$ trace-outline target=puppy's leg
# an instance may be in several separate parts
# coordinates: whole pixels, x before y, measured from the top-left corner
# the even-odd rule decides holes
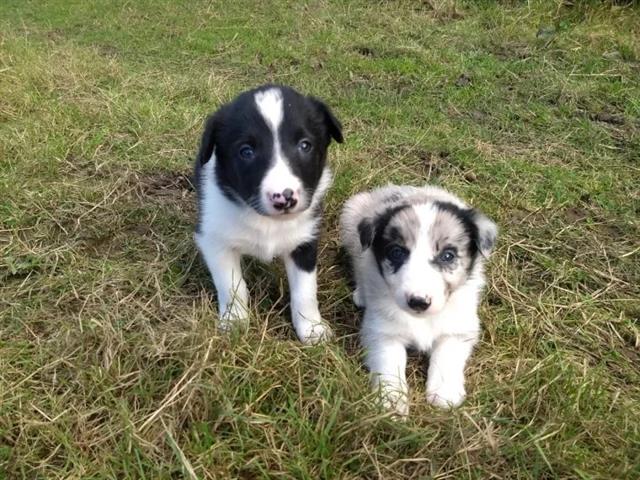
[[[196,234],[195,239],[200,251],[211,274],[217,293],[219,313],[219,329],[228,330],[238,323],[245,322],[248,317],[248,294],[247,287],[242,275],[241,266],[241,255],[236,251],[232,249],[221,247],[212,239],[204,235]]]
[[[385,339],[376,339],[365,343],[366,355],[365,362],[370,371],[372,388],[380,390],[383,404],[386,408],[394,410],[399,416],[405,416],[409,413],[408,394],[408,388],[406,380],[406,367],[407,355],[405,346],[401,342]]]
[[[360,286],[356,284],[356,286],[353,293],[353,301],[357,308],[364,308],[365,304],[364,297],[364,295]]]
[[[355,305],[359,308],[365,308],[365,298],[363,290],[363,283],[358,272],[359,272],[360,268],[356,268],[354,274],[355,287],[353,294],[353,301]]]
[[[431,404],[443,408],[448,408],[460,405],[465,398],[464,377],[464,369],[466,361],[470,355],[476,341],[474,337],[451,335],[438,338],[431,353],[426,386],[427,394],[427,399]]]
[[[318,343],[331,337],[332,333],[330,328],[321,317],[318,307],[317,294],[316,262],[317,250],[317,239],[313,241],[299,245],[292,253],[284,258],[290,289],[292,321],[298,337],[303,343],[310,344]]]

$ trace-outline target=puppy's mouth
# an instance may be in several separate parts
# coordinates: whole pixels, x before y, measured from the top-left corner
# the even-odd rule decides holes
[[[424,318],[429,316],[432,312],[433,311],[429,309],[423,310],[417,310],[407,305],[406,302],[397,302],[400,304],[398,305],[404,312],[408,313],[417,318]]]
[[[250,206],[258,213],[262,216],[279,219],[288,219],[294,217],[303,212],[307,209],[307,206],[301,205],[299,202],[294,204],[272,205],[268,208],[263,205],[259,205],[251,204]]]
[[[305,207],[301,208],[297,205],[292,205],[290,206],[284,206],[279,208],[274,205],[275,212],[268,214],[268,215],[273,217],[280,218],[286,217],[289,218],[295,216],[300,213],[307,209]]]
[[[296,199],[292,199],[282,203],[275,203],[271,206],[277,211],[283,214],[288,214],[292,212],[298,204],[298,200]]]

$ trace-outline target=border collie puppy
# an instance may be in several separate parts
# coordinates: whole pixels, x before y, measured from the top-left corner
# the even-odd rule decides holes
[[[408,390],[405,374],[408,347],[430,353],[426,393],[428,402],[441,407],[457,406],[465,399],[464,366],[478,338],[480,325],[477,310],[480,294],[484,284],[483,265],[494,245],[497,234],[497,226],[481,213],[470,208],[454,195],[435,187],[388,186],[355,195],[345,204],[341,218],[341,232],[342,242],[352,258],[356,285],[353,298],[356,305],[365,309],[361,332],[361,340],[366,353],[365,362],[372,375],[372,386],[381,391],[383,403],[401,415],[408,414]]]
[[[219,312],[219,326],[223,331],[248,318],[248,293],[241,269],[241,255],[250,255],[269,262],[275,257],[283,257],[290,287],[292,321],[298,336],[303,343],[315,343],[331,336],[331,331],[320,315],[317,300],[316,264],[318,229],[321,216],[322,200],[331,182],[331,173],[326,161],[328,147],[332,139],[342,144],[341,125],[324,103],[312,97],[302,95],[287,86],[266,85],[241,94],[233,101],[223,106],[207,120],[195,166],[195,177],[198,193],[199,216],[195,236],[196,243],[212,276],[217,292]]]

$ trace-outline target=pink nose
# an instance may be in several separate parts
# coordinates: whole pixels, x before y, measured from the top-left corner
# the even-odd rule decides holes
[[[270,199],[272,203],[274,208],[278,210],[284,210],[293,208],[298,202],[298,196],[292,189],[288,188],[279,193],[274,193],[270,195]]]

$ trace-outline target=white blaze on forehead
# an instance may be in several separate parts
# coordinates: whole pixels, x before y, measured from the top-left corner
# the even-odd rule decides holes
[[[306,206],[306,201],[300,179],[291,172],[288,159],[283,155],[278,130],[283,120],[284,114],[283,99],[281,90],[277,88],[272,88],[267,90],[256,93],[254,97],[258,110],[273,134],[273,162],[271,167],[266,173],[262,181],[260,200],[265,211],[269,213],[277,213],[271,204],[270,196],[277,193],[281,194],[286,189],[292,189],[298,196],[299,206]]]
[[[278,129],[283,119],[283,103],[282,92],[276,88],[272,88],[264,91],[257,92],[254,97],[258,110],[271,130],[276,138]]]
[[[275,157],[275,161],[273,165],[266,173],[262,181],[262,187],[265,193],[270,194],[277,193],[281,193],[288,188],[296,192],[300,191],[301,185],[300,180],[292,173],[287,163],[283,161],[282,156],[276,153]]]
[[[432,243],[433,225],[435,224],[437,213],[437,207],[431,203],[426,203],[424,204],[416,205],[414,208],[420,220],[420,226],[417,238],[417,243],[419,247],[427,257],[432,257],[435,253],[432,248]]]
[[[434,254],[430,237],[431,228],[435,220],[436,210],[431,204],[422,204],[413,207],[415,212],[419,219],[420,223],[415,238],[416,239],[406,269],[407,280],[420,288],[425,288],[426,278],[430,270],[429,266]]]

